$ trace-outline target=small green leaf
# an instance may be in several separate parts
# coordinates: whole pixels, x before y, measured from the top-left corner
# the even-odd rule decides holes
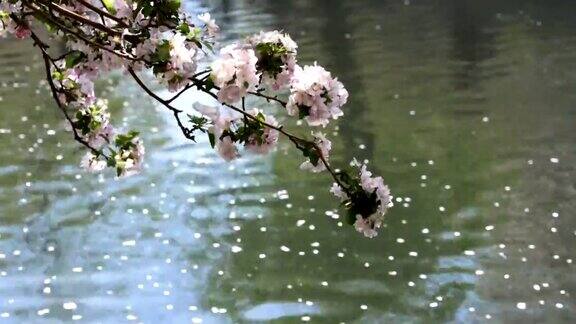
[[[214,133],[209,132],[208,135],[209,141],[212,148],[216,147],[215,146],[215,139],[216,141]]]
[[[170,44],[166,39],[162,44],[157,47],[154,59],[159,62],[167,62],[170,58]]]
[[[112,14],[116,14],[115,1],[113,0],[102,0],[102,2],[108,12]]]
[[[75,66],[83,60],[86,56],[85,54],[79,51],[71,51],[65,58],[66,68],[71,68]]]
[[[185,22],[181,24],[180,25],[178,28],[183,35],[188,35],[190,32],[190,26]]]
[[[205,47],[211,52],[212,52],[213,54],[214,50],[212,43],[211,43],[207,41],[202,41],[201,44]]]
[[[355,223],[356,219],[356,213],[352,209],[348,209],[346,215],[346,220],[347,224],[352,225]]]
[[[172,11],[176,11],[180,9],[181,5],[181,0],[169,0],[168,2],[168,6]]]

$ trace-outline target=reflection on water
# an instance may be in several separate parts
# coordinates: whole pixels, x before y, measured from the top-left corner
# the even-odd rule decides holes
[[[110,97],[116,121],[144,131],[149,153],[144,174],[117,182],[112,174],[90,175],[78,170],[79,148],[64,131],[58,112],[44,89],[37,55],[25,44],[3,39],[0,44],[0,275],[0,320],[8,322],[67,321],[217,322],[298,321],[327,322],[472,322],[493,321],[570,322],[575,321],[573,249],[576,237],[575,137],[576,40],[573,36],[576,4],[566,1],[391,1],[369,0],[345,1],[188,1],[190,12],[212,7],[229,40],[262,29],[284,27],[300,44],[301,62],[310,63],[317,58],[344,81],[352,94],[347,117],[326,132],[334,135],[336,163],[343,164],[355,156],[369,159],[373,169],[384,176],[398,198],[379,238],[366,241],[342,223],[333,199],[327,194],[328,178],[293,171],[302,158],[286,146],[264,159],[248,156],[230,165],[219,160],[205,143],[191,144],[181,139],[169,116],[137,92],[134,84],[117,75],[99,85],[102,92]],[[197,98],[193,94],[177,103],[187,109]]]

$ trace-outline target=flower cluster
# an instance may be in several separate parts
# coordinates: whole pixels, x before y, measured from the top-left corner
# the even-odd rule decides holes
[[[107,103],[103,100],[98,100],[97,102],[91,105],[83,107],[77,110],[73,127],[80,131],[85,140],[94,148],[100,148],[104,145],[110,143],[115,133],[114,129],[110,123],[110,115],[107,110]]]
[[[197,70],[197,61],[203,54],[197,43],[189,39],[191,31],[189,25],[183,25],[182,29],[178,31],[163,31],[163,29],[153,28],[149,30],[149,37],[142,42],[138,44],[134,50],[134,54],[138,59],[142,59],[148,62],[148,66],[152,67],[153,71],[162,83],[166,84],[171,92],[175,92],[190,83],[190,79]]]
[[[276,91],[283,89],[289,85],[292,79],[296,65],[297,45],[288,34],[285,34],[278,31],[272,31],[270,32],[262,32],[248,38],[247,43],[251,45],[256,53],[258,59],[257,64],[257,68],[262,76],[262,84],[270,86]]]
[[[233,104],[237,102],[249,92],[255,90],[259,82],[259,75],[256,66],[258,60],[253,49],[243,47],[233,44],[223,48],[220,52],[220,58],[214,61],[211,66],[211,79],[215,86],[219,88],[218,94],[218,98],[220,102],[228,104]]]
[[[236,143],[243,144],[246,150],[256,154],[266,154],[273,150],[278,141],[279,135],[279,131],[273,127],[277,127],[278,123],[274,117],[270,115],[265,115],[261,110],[254,108],[250,110],[246,116],[232,110],[221,107],[218,108],[201,105],[196,105],[195,109],[204,116],[210,120],[210,124],[206,131],[209,136],[211,144],[217,151],[220,156],[227,161],[232,161],[240,156]]]
[[[112,165],[116,168],[117,176],[121,177],[126,176],[130,176],[139,173],[142,167],[143,157],[145,153],[145,149],[142,141],[139,137],[138,132],[132,131],[124,135],[118,135],[115,140],[115,144],[117,148],[117,151],[111,149],[114,155]]]
[[[61,64],[58,68],[53,71],[52,77],[57,84],[59,101],[63,104],[75,108],[80,108],[89,106],[95,103],[96,99],[94,91],[94,83],[88,76],[88,74],[79,72],[77,69],[66,69],[65,65]]]
[[[106,100],[97,99],[94,95],[94,84],[87,76],[88,74],[78,73],[78,69],[67,69],[63,66],[57,66],[52,76],[59,103],[65,109],[75,111],[71,126],[78,135],[93,149],[83,157],[80,164],[83,168],[91,172],[101,171],[107,166],[112,166],[116,168],[118,177],[134,175],[140,170],[144,153],[144,148],[142,142],[134,131],[127,134],[116,134],[116,130],[111,124]],[[105,151],[109,152],[107,156]]]
[[[50,88],[78,141],[89,150],[81,161],[81,166],[91,172],[101,171],[107,167],[114,168],[118,177],[134,175],[142,169],[145,150],[139,133],[134,131],[121,132],[113,127],[107,101],[96,98],[94,83],[106,73],[118,69],[128,72],[149,95],[170,110],[185,137],[195,142],[195,132],[206,133],[212,146],[224,160],[230,161],[240,157],[240,149],[256,154],[266,154],[274,150],[282,134],[307,158],[299,168],[313,172],[327,171],[337,181],[331,191],[342,200],[349,211],[351,224],[367,236],[374,237],[391,202],[390,192],[381,177],[373,177],[364,165],[354,164],[359,170],[357,176],[334,170],[328,160],[333,143],[321,132],[313,132],[310,140],[287,132],[274,116],[257,108],[246,109],[246,103],[252,104],[248,95],[281,105],[289,115],[304,119],[310,127],[327,126],[329,122],[343,115],[342,107],[348,102],[348,92],[340,81],[318,64],[299,66],[297,55],[298,46],[289,35],[280,31],[261,32],[215,51],[216,41],[220,28],[208,12],[192,18],[181,9],[181,0],[145,1],[141,0],[71,1],[8,0],[0,2],[0,35],[7,32],[18,38],[31,38],[41,51],[47,68]],[[215,107],[195,105],[198,114],[188,115],[189,121],[182,121],[183,110],[173,106],[172,101],[191,88],[209,95],[222,105]],[[31,23],[39,19],[68,50],[55,58],[50,55],[53,50],[41,40]],[[156,80],[174,94],[168,99],[163,99],[146,86],[136,72],[151,71]],[[199,73],[198,66],[210,66]],[[202,60],[213,57],[212,62]]]
[[[348,93],[341,82],[331,76],[331,72],[326,71],[323,67],[316,65],[302,67],[297,66],[291,84],[290,95],[288,103],[286,107],[289,114],[293,116],[298,116],[305,119],[310,126],[326,126],[330,119],[336,119],[344,114],[340,108],[348,101]]]
[[[212,37],[216,37],[220,31],[220,27],[216,24],[215,20],[210,17],[212,16],[208,13],[205,13],[198,16],[198,19],[205,24],[206,31],[209,36]]]
[[[30,37],[31,32],[28,26],[30,21],[30,19],[26,17],[21,17],[21,24],[9,18],[10,14],[16,14],[22,10],[22,5],[20,1],[2,1],[0,4],[0,36],[2,36],[6,33],[12,34],[15,37],[19,39],[24,39]]]
[[[351,165],[358,169],[358,175],[351,176],[345,172],[339,173],[339,183],[334,183],[330,190],[332,194],[341,199],[341,200],[348,210],[348,221],[353,224],[357,231],[362,233],[367,237],[372,238],[377,236],[377,231],[382,225],[383,220],[388,208],[392,206],[392,197],[389,188],[385,185],[382,177],[373,177],[371,172],[367,170],[367,166],[359,164],[355,159]]]

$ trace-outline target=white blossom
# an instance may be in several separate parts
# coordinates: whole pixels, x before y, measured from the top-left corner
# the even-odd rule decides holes
[[[105,160],[101,160],[95,155],[91,152],[87,152],[83,157],[80,163],[80,166],[84,169],[90,172],[97,172],[102,170],[107,166],[107,162]]]
[[[214,19],[212,19],[210,13],[206,13],[198,15],[198,19],[204,23],[207,29],[209,36],[214,37],[217,35],[220,29],[218,25],[216,23]]]

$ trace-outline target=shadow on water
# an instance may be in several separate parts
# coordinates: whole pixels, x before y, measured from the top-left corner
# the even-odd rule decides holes
[[[111,174],[87,175],[76,167],[81,153],[66,133],[41,81],[42,71],[26,43],[0,40],[0,276],[0,322],[34,322],[44,318],[66,322],[76,315],[87,321],[116,322],[135,319],[145,322],[300,322],[440,322],[525,321],[574,322],[573,244],[576,236],[574,169],[576,152],[574,140],[576,68],[575,5],[569,1],[381,1],[377,0],[333,1],[212,0],[186,2],[191,13],[212,7],[228,41],[263,29],[284,28],[300,45],[300,63],[311,64],[317,59],[343,81],[352,95],[343,120],[324,130],[334,141],[333,163],[344,166],[353,157],[370,160],[370,167],[385,178],[395,192],[396,202],[378,239],[366,240],[342,223],[326,177],[294,171],[303,159],[284,142],[276,153],[264,159],[247,155],[231,165],[219,160],[204,141],[191,146],[172,127],[170,116],[138,94],[134,84],[115,74],[97,86],[109,98],[116,122],[143,130],[149,154],[144,174],[119,182]],[[204,100],[192,94],[177,101],[186,110],[194,100]],[[73,300],[78,309],[64,311],[62,304]]]

